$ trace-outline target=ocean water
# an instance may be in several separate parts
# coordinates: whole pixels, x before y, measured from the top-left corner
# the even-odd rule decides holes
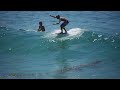
[[[0,78],[3,79],[119,79],[120,77],[120,11],[0,11]],[[60,32],[60,25],[54,25],[52,24],[58,22],[58,20],[50,17],[49,15],[60,15],[66,17],[70,23],[65,27],[68,31],[68,35],[57,35],[56,33]],[[46,31],[44,32],[37,32],[38,26],[39,21],[42,21],[45,27]]]

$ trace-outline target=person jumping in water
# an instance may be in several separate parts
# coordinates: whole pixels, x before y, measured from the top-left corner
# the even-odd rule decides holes
[[[63,28],[65,31],[65,33],[67,33],[67,29],[66,31],[65,27],[69,22],[66,18],[62,17],[60,17],[60,15],[55,16],[49,15],[54,18],[59,19],[59,22],[55,24],[52,25],[60,24],[61,20],[62,21],[64,22],[60,25],[61,30],[61,34],[63,34]]]
[[[45,30],[45,28],[42,24],[42,22],[39,22],[39,26],[38,31],[40,31],[44,32]]]

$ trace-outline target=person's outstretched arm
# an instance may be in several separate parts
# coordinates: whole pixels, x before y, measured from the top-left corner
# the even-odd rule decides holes
[[[59,18],[59,22],[52,25],[55,25],[60,24],[61,20]]]
[[[49,15],[52,16],[50,17],[56,18],[56,16]]]

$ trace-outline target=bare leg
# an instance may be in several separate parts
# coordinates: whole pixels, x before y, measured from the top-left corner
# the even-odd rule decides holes
[[[66,34],[67,33],[67,29],[66,31],[65,26],[70,22],[64,22],[60,25],[61,29],[62,34],[63,32],[63,28]]]
[[[64,32],[67,33],[67,30],[64,28],[66,27],[62,28],[66,31]]]
[[[63,28],[61,26],[61,33],[63,33]]]

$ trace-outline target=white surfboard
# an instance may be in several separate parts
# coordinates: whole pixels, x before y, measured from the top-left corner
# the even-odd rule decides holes
[[[79,38],[84,32],[85,31],[79,28],[73,28],[69,30],[68,29],[67,34],[60,34],[61,30],[54,30],[53,32],[49,33],[48,33],[43,37],[50,39],[61,40],[65,40],[70,39]]]

